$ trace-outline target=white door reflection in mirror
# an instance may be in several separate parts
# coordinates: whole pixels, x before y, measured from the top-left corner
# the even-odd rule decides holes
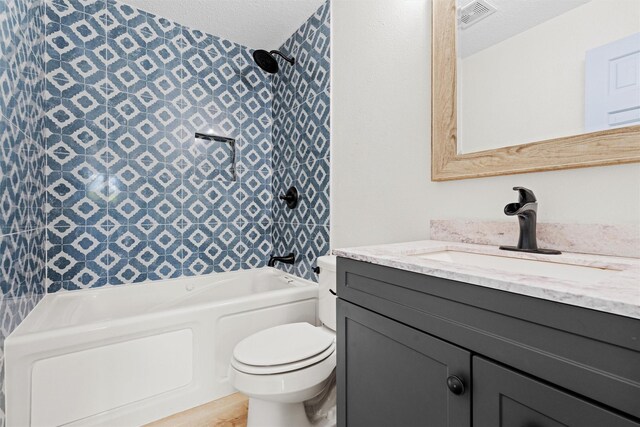
[[[640,124],[640,32],[625,38],[588,51],[586,56],[585,101],[585,130],[589,132],[625,126]]]

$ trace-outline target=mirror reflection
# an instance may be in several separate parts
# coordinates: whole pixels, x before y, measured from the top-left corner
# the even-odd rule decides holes
[[[475,152],[609,129],[640,124],[640,0],[458,0],[457,56],[458,90],[458,149],[460,153]]]

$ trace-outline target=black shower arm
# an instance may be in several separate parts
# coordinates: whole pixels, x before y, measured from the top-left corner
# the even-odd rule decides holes
[[[276,54],[278,55],[288,62],[293,65],[295,64],[295,58],[291,57],[288,57],[277,50],[273,50],[269,52],[272,54]]]

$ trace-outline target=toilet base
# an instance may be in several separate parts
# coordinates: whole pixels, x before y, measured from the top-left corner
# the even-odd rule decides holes
[[[268,401],[254,398],[250,398],[249,401],[247,427],[310,427],[311,424],[307,417],[303,402],[295,403],[281,403],[272,401]]]

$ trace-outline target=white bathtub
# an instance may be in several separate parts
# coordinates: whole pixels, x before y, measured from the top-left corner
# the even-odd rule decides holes
[[[317,287],[314,283],[290,276],[272,268],[264,268],[157,282],[47,295],[5,342],[7,427],[79,425],[133,426],[143,424],[233,393],[228,377],[229,362],[235,343],[259,330],[280,324],[303,321],[315,324],[317,320]]]

